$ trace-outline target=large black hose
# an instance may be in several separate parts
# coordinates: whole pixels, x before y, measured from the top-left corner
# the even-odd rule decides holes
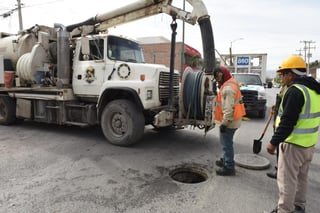
[[[198,22],[200,27],[202,39],[203,52],[204,56],[204,72],[207,74],[213,74],[213,70],[215,66],[215,59],[216,61],[215,54],[215,50],[213,32],[211,22],[209,16],[206,16],[206,17],[199,19]]]
[[[204,116],[202,112],[201,105],[202,101],[201,100],[201,93],[203,73],[202,71],[195,71],[187,74],[187,75],[184,82],[183,93],[183,103],[186,114],[186,117],[190,119],[203,120]]]

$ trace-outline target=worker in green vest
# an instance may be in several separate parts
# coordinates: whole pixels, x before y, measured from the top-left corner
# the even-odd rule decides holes
[[[279,198],[277,206],[271,213],[278,213],[305,212],[308,171],[314,153],[315,145],[318,141],[320,120],[320,84],[314,78],[307,76],[306,62],[299,56],[291,56],[284,60],[281,66],[277,72],[283,83],[287,88],[282,98],[275,124],[276,128],[270,142],[267,146],[267,151],[271,154],[275,154],[276,147],[279,146],[279,152],[277,182],[279,193]]]

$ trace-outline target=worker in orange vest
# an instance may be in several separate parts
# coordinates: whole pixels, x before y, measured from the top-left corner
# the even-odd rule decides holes
[[[220,160],[216,161],[216,165],[221,168],[216,170],[216,174],[222,176],[234,176],[235,174],[234,150],[233,145],[233,138],[236,131],[240,126],[242,118],[245,114],[245,108],[242,99],[242,95],[239,86],[238,82],[231,76],[230,71],[226,68],[222,66],[215,68],[214,73],[215,79],[218,84],[219,91],[216,98],[215,109],[215,118],[216,122],[220,124],[220,141],[223,148],[223,156]]]

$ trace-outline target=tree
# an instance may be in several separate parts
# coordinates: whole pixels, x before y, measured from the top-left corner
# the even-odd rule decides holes
[[[201,67],[203,64],[203,59],[197,56],[193,56],[192,58],[191,56],[190,65],[192,67]]]

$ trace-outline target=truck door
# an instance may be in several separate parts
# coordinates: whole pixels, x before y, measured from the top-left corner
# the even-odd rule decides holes
[[[89,40],[89,53],[84,55],[81,49],[81,43],[80,39],[77,43],[77,46],[75,52],[73,63],[73,87],[75,95],[94,96],[98,96],[102,85],[104,81],[105,71],[105,57],[106,53],[105,46],[105,42],[104,38],[95,38]]]

